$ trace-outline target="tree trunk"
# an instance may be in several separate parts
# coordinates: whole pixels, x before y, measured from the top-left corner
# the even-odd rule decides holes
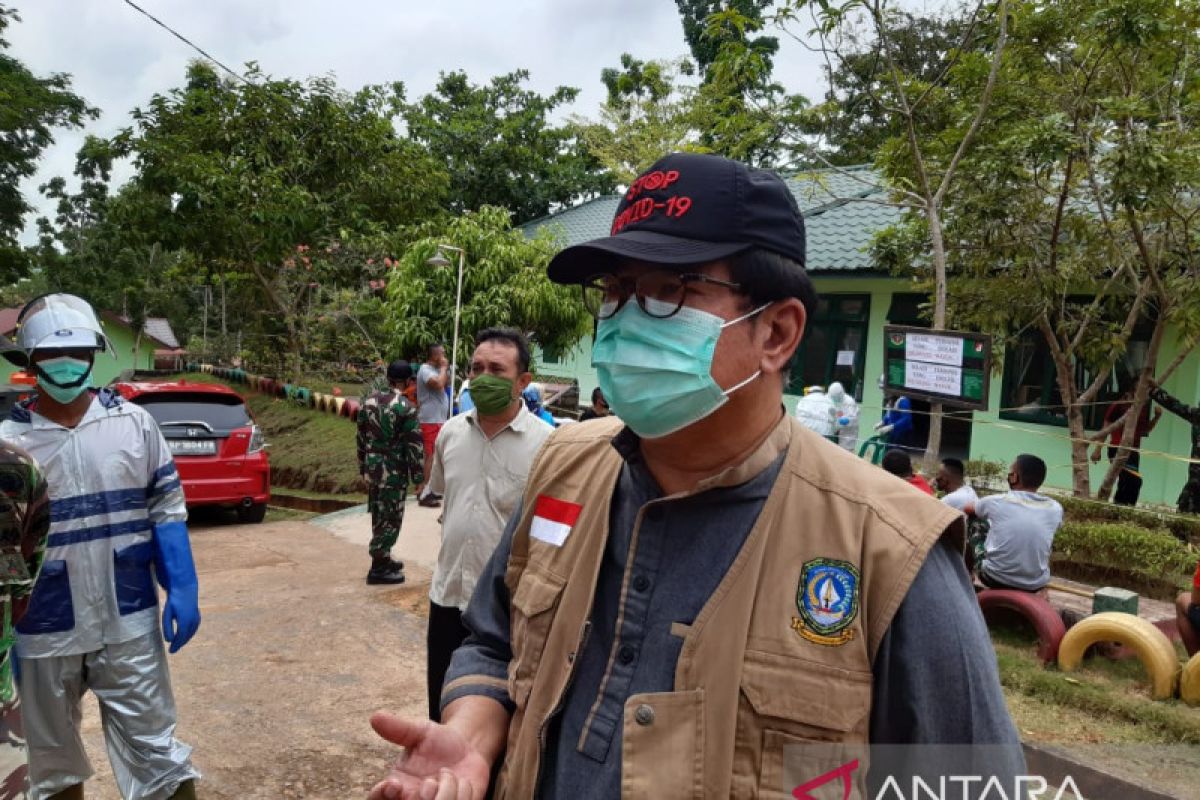
[[[1142,411],[1149,399],[1150,387],[1162,342],[1165,337],[1167,319],[1160,315],[1155,322],[1155,327],[1147,349],[1146,362],[1139,376],[1134,398],[1126,414],[1125,422],[1122,432],[1122,443],[1126,444],[1135,440],[1137,427],[1139,423]],[[1126,463],[1131,451],[1125,447],[1121,447],[1109,468],[1096,493],[1098,499],[1107,500],[1115,483]]]
[[[939,210],[932,199],[928,200],[927,213],[935,280],[934,295],[934,316],[932,322],[932,331],[944,331],[946,326],[947,286],[946,254]],[[928,439],[924,460],[925,471],[931,475],[936,469],[940,456],[942,436],[943,408],[942,403],[932,403],[930,409]]]

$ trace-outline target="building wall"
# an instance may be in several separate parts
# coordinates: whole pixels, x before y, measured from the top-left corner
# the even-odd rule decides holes
[[[989,392],[989,411],[974,413],[970,444],[970,458],[1007,462],[1022,452],[1036,453],[1046,461],[1049,468],[1047,486],[1068,491],[1071,487],[1071,455],[1067,429],[1059,426],[1000,419],[1003,353],[998,349]],[[860,431],[864,439],[882,413],[883,397],[877,379],[883,373],[884,329],[894,294],[912,291],[910,284],[900,278],[866,278],[850,276],[820,276],[813,279],[821,295],[864,294],[871,298],[860,404]],[[1173,505],[1186,476],[1191,437],[1189,423],[1166,413],[1154,431],[1143,440],[1142,472],[1144,481],[1140,502]],[[538,372],[578,380],[581,403],[589,403],[592,390],[598,385],[596,373],[590,364],[592,341],[589,336],[555,362],[546,362],[540,352],[534,353]],[[1193,354],[1175,373],[1165,388],[1186,403],[1200,403],[1200,354]],[[1160,368],[1171,362],[1179,352],[1170,334],[1159,358]],[[1090,468],[1093,490],[1103,478],[1107,464],[1105,459]],[[793,414],[798,395],[784,394],[784,405]]]
[[[145,336],[141,337],[136,360],[134,355],[135,335],[132,328],[106,319],[102,324],[111,341],[115,356],[99,355],[96,360],[95,369],[95,382],[97,386],[102,386],[114,380],[123,372],[135,369],[146,370],[153,368],[153,355],[156,345],[154,341]]]
[[[1018,454],[1028,452],[1043,458],[1048,467],[1047,486],[1068,491],[1072,488],[1070,439],[1068,430],[1063,427],[1000,418],[1002,379],[994,374],[990,389],[988,412],[976,412],[972,435],[971,458],[1009,462]],[[1144,479],[1139,502],[1173,505],[1186,479],[1188,457],[1191,449],[1191,425],[1183,420],[1166,412],[1152,433],[1143,439],[1140,471]],[[1193,354],[1181,366],[1166,384],[1167,391],[1184,402],[1194,405],[1200,398],[1200,355]],[[1174,359],[1179,350],[1173,334],[1168,333],[1158,360],[1158,368],[1162,369]],[[1091,489],[1095,490],[1103,479],[1108,465],[1105,456],[1099,464],[1090,464]]]

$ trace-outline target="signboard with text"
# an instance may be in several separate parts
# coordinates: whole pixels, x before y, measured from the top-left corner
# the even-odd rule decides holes
[[[885,389],[889,392],[965,409],[982,410],[987,409],[991,356],[991,337],[985,334],[949,331],[931,332],[927,329],[885,325]]]

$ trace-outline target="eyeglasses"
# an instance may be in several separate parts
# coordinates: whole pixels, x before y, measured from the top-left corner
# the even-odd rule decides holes
[[[583,282],[582,290],[585,306],[599,320],[612,318],[631,296],[635,296],[641,310],[651,317],[668,318],[676,314],[683,305],[693,284],[705,283],[724,287],[736,292],[742,292],[742,284],[717,279],[703,274],[691,273],[680,273],[664,270],[658,270],[640,274],[635,277],[620,277],[610,274],[592,276]],[[647,299],[658,301],[654,304],[648,304]]]

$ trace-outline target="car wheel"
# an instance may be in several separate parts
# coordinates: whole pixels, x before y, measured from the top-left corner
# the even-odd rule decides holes
[[[266,514],[267,507],[265,503],[255,503],[248,507],[240,506],[237,509],[238,522],[246,524],[254,524],[263,522]]]

